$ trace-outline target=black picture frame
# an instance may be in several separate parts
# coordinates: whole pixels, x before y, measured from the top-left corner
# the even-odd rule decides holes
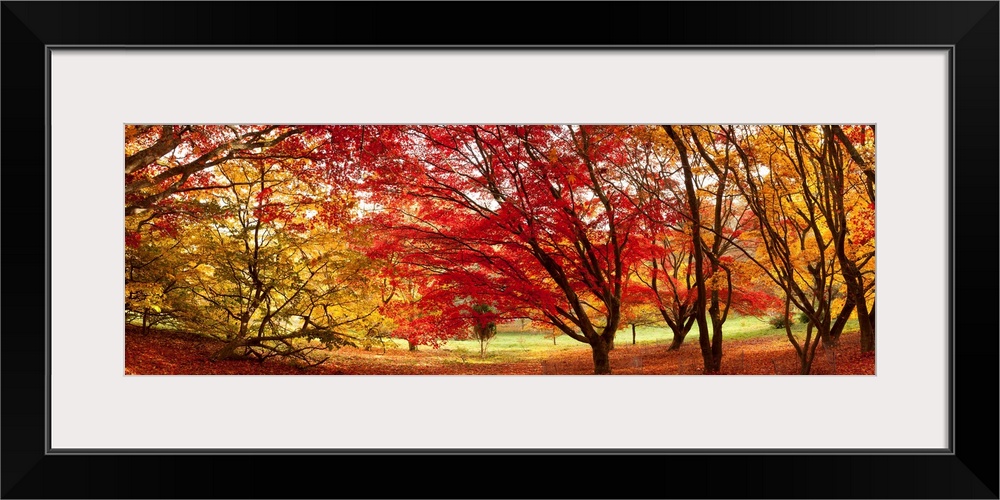
[[[998,214],[998,27],[1000,2],[687,2],[510,4],[340,3],[293,2],[2,2],[2,8],[2,163],[6,177],[3,258],[19,272],[3,294],[2,379],[2,497],[7,498],[137,498],[492,497],[891,498],[998,498],[997,326],[992,314],[998,302],[996,240],[993,224]],[[953,356],[951,448],[948,453],[724,454],[445,453],[328,455],[306,454],[49,454],[46,434],[48,234],[47,155],[47,60],[51,46],[207,46],[233,48],[253,46],[512,46],[516,46],[665,47],[949,47],[952,73],[951,263],[952,351]]]

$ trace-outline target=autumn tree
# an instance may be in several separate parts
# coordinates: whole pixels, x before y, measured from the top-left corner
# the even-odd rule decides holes
[[[262,360],[276,355],[297,357],[308,362],[316,362],[308,355],[318,347],[308,341],[315,340],[328,347],[352,343],[357,337],[347,331],[348,327],[371,312],[351,307],[357,302],[351,268],[360,257],[353,255],[338,239],[338,227],[320,223],[307,187],[299,182],[282,162],[232,160],[214,167],[211,174],[230,187],[205,192],[198,200],[204,215],[198,223],[188,228],[182,253],[189,262],[187,268],[181,270],[185,283],[182,291],[196,297],[195,305],[180,317],[187,323],[225,340],[226,344],[212,356],[216,359],[252,356]],[[318,226],[323,231],[310,231]]]
[[[704,254],[708,259],[707,277],[708,281],[707,312],[712,325],[712,335],[711,339],[713,371],[721,370],[723,326],[731,312],[758,316],[777,302],[763,288],[750,286],[749,276],[738,271],[748,269],[733,242],[739,237],[745,242],[751,234],[745,231],[755,223],[754,215],[746,203],[742,203],[736,185],[735,167],[738,163],[737,155],[721,130],[708,126],[681,127],[686,132],[697,154],[692,156],[708,169],[708,181],[696,182],[696,187],[708,200],[708,217],[702,217],[702,223],[707,234],[703,240]]]
[[[371,180],[373,201],[397,218],[390,226],[393,239],[418,242],[418,246],[405,251],[407,263],[430,271],[465,297],[500,296],[511,302],[511,309],[533,312],[535,318],[552,324],[565,335],[591,346],[596,374],[611,373],[608,353],[620,321],[622,288],[629,269],[629,247],[636,216],[629,198],[622,196],[619,168],[625,159],[620,148],[619,128],[590,126],[419,126],[406,129],[411,142],[398,163],[374,172]]]
[[[357,328],[375,330],[369,323],[371,304],[364,304],[367,283],[357,280],[357,266],[366,261],[363,254],[348,245],[347,238],[357,214],[353,201],[362,169],[377,165],[394,136],[389,126],[197,125],[129,126],[125,128],[125,198],[127,263],[126,274],[127,308],[149,310],[160,305],[152,303],[150,297],[166,297],[181,305],[170,314],[202,330],[213,331],[229,342],[215,357],[249,354],[263,356],[305,352],[292,344],[295,339],[314,338],[331,345],[357,338]],[[154,246],[164,247],[170,237],[175,240],[168,252],[156,253]],[[153,270],[153,265],[169,261],[169,266]]]
[[[629,178],[636,187],[634,192],[643,215],[645,256],[636,273],[652,292],[651,296],[674,335],[671,349],[678,348],[693,324],[698,324],[700,346],[706,373],[720,371],[723,352],[723,326],[734,306],[747,305],[739,311],[755,313],[754,294],[741,296],[742,290],[733,284],[739,279],[737,261],[741,258],[731,241],[741,234],[752,218],[745,204],[740,204],[731,171],[736,155],[722,137],[707,126],[665,126],[639,128],[638,140],[630,141],[633,152]],[[706,318],[705,325],[699,320],[703,312]]]
[[[370,215],[366,225],[381,237],[371,239],[365,254],[378,265],[374,279],[378,286],[381,304],[378,311],[387,320],[384,326],[388,336],[406,341],[409,350],[416,351],[421,344],[436,348],[451,339],[462,339],[472,335],[478,339],[477,330],[481,325],[479,320],[488,315],[492,317],[487,323],[501,321],[495,306],[475,301],[468,293],[483,294],[490,287],[480,287],[474,291],[468,286],[462,286],[453,279],[449,269],[437,266],[417,256],[435,252],[434,246],[419,237],[409,237],[401,230],[406,220],[396,212],[379,211]],[[476,310],[480,307],[488,307],[490,312]]]
[[[709,373],[717,370],[718,363],[721,363],[721,328],[719,333],[717,354],[713,345],[715,338],[709,339],[709,332],[706,317],[706,296],[707,292],[704,250],[702,238],[701,204],[694,186],[694,176],[689,158],[687,144],[672,126],[663,126],[665,131],[677,148],[681,161],[686,196],[691,224],[692,251],[695,273],[695,285],[697,291],[694,314],[699,330],[699,341],[703,358],[705,372]]]
[[[808,151],[823,149],[823,132],[814,127],[794,126],[738,127],[729,126],[723,131],[740,158],[739,185],[744,198],[756,217],[759,247],[753,258],[760,268],[785,294],[784,315],[788,317],[793,306],[809,318],[804,338],[796,338],[788,321],[785,325],[786,333],[800,360],[801,374],[809,374],[820,339],[831,344],[835,342],[855,305],[846,300],[838,307],[836,300],[844,284],[830,226],[837,222],[826,217],[823,207],[842,194],[823,173],[822,161]]]
[[[638,282],[632,282],[625,289],[622,300],[622,308],[620,328],[630,327],[632,344],[636,345],[636,329],[640,326],[658,325],[662,320],[661,311],[654,305],[655,301],[649,298],[649,288]]]
[[[682,194],[683,186],[678,182],[679,170],[671,149],[667,146],[665,133],[657,127],[634,127],[629,143],[630,160],[623,170],[631,190],[639,215],[633,250],[637,256],[634,260],[632,272],[634,279],[644,286],[630,289],[631,302],[639,301],[654,306],[673,334],[670,351],[680,347],[695,321],[694,311],[696,294],[693,281],[692,237],[686,232],[690,226],[682,223],[685,209]]]
[[[178,245],[177,238],[182,226],[200,218],[200,207],[185,202],[178,195],[232,187],[219,184],[219,179],[211,171],[215,166],[234,159],[263,157],[272,154],[280,156],[297,149],[302,154],[302,148],[285,148],[284,141],[303,133],[306,129],[292,126],[184,125],[125,125],[124,174],[125,182],[126,312],[141,314],[143,325],[148,325],[153,312],[159,320],[167,316],[165,301],[179,294],[166,294],[179,284],[172,271],[180,265],[171,261],[165,248]]]
[[[875,232],[874,217],[875,213],[874,128],[863,125],[848,126],[849,135],[839,124],[822,127],[824,138],[821,149],[817,150],[806,143],[809,153],[818,164],[825,184],[830,186],[829,194],[821,200],[820,207],[827,219],[849,295],[848,300],[854,304],[858,318],[862,353],[875,351],[874,240]]]
[[[669,327],[673,335],[669,350],[678,350],[695,322],[695,298],[697,294],[693,282],[693,257],[690,237],[678,231],[671,230],[665,225],[657,224],[657,230],[648,239],[644,239],[647,249],[647,256],[635,264],[634,275],[647,291],[643,294],[637,293],[637,299],[654,306],[662,319]]]

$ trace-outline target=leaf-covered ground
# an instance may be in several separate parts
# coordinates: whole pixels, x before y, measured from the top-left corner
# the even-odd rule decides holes
[[[146,334],[135,328],[127,327],[125,338],[125,373],[130,375],[151,374],[240,374],[263,375],[304,374],[328,375],[339,374],[376,375],[417,374],[483,374],[506,375],[547,374],[592,374],[593,364],[589,348],[581,343],[580,348],[539,356],[527,354],[520,358],[508,355],[492,355],[482,360],[475,354],[457,354],[452,351],[422,347],[414,352],[402,349],[364,351],[359,349],[345,348],[329,353],[330,359],[322,365],[305,369],[289,361],[274,358],[261,362],[246,360],[209,361],[209,355],[223,345],[221,341],[188,333],[154,330]],[[629,344],[621,340],[610,355],[612,371],[616,374],[700,374],[702,365],[697,339],[692,335],[678,351],[667,351],[667,344]],[[783,335],[725,341],[722,374],[739,375],[798,374],[799,363],[792,346]],[[811,373],[823,375],[834,374],[869,375],[875,373],[874,353],[861,354],[857,332],[846,332],[841,338],[840,345],[834,349],[818,349]]]

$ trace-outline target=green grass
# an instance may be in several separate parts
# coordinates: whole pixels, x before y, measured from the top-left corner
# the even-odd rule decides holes
[[[532,357],[575,349],[582,347],[589,349],[587,345],[563,335],[558,337],[555,346],[546,332],[532,330],[522,331],[500,332],[491,340],[487,350],[488,358],[491,354],[502,355],[513,355],[518,358]],[[480,346],[478,340],[450,340],[441,347],[446,350],[466,353],[470,359],[479,359]]]
[[[475,340],[450,340],[441,346],[442,350],[451,353],[459,363],[464,356],[466,363],[493,363],[544,358],[550,354],[575,350],[589,350],[589,346],[564,335],[557,336],[555,345],[546,332],[531,329],[500,331],[489,345],[486,359],[479,359],[479,343]],[[735,316],[731,315],[723,325],[724,340],[739,340],[760,337],[786,337],[785,328],[777,329],[770,325],[767,320],[748,316]],[[672,341],[673,335],[669,328],[665,326],[637,326],[636,331],[636,344],[668,344]],[[632,343],[631,327],[627,325],[616,333],[616,343],[623,345]],[[685,339],[685,343],[698,341],[698,327],[696,323]],[[799,336],[804,336],[806,326],[795,322],[792,326],[793,333]],[[844,330],[849,331],[857,329],[857,320],[850,320]]]
[[[740,340],[761,337],[779,336],[784,337],[786,333],[784,328],[776,329],[765,319],[748,316],[736,316],[730,315],[723,325],[724,340]],[[672,340],[672,333],[667,326],[652,326],[648,327],[637,327],[636,343],[647,343],[668,342]],[[617,333],[616,341],[621,342],[626,339],[631,343],[631,330],[627,328]],[[699,328],[696,322],[686,337],[685,342],[699,338]],[[806,325],[798,323],[792,323],[792,333],[798,335],[805,335]],[[848,320],[844,331],[856,330],[858,326],[857,319]],[[711,331],[711,319],[708,319],[708,326]]]

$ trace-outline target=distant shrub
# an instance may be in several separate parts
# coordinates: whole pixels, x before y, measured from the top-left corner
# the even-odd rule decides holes
[[[782,329],[786,327],[786,322],[788,322],[789,318],[782,316],[774,316],[769,319],[769,322],[772,327],[776,329]]]
[[[472,307],[473,311],[479,315],[476,322],[473,327],[472,331],[473,337],[480,342],[480,357],[485,357],[487,348],[490,341],[495,337],[497,330],[495,321],[490,320],[497,312],[496,308],[488,304],[477,304]]]

